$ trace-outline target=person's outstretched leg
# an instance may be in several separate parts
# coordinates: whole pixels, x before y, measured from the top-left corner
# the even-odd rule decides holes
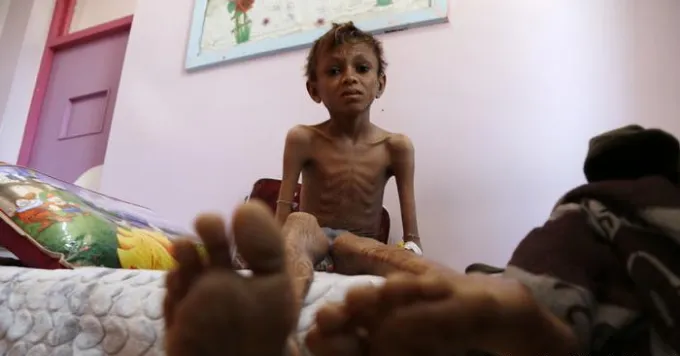
[[[232,270],[230,250],[223,221],[219,216],[203,215],[196,220],[196,229],[206,248],[209,261],[204,264],[192,242],[180,241],[175,246],[175,256],[178,262],[178,268],[167,275],[167,293],[164,305],[166,328],[166,351],[169,356],[206,355],[296,355],[298,350],[291,337],[297,323],[299,308],[293,288],[293,278],[286,259],[281,231],[267,207],[259,203],[247,203],[237,209],[233,217],[233,230],[239,251],[253,272],[253,277],[243,277]]]

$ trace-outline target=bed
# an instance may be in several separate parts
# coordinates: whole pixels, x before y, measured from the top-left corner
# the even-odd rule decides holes
[[[91,267],[75,269],[50,270],[15,267],[1,267],[0,272],[0,355],[123,355],[127,356],[144,355],[163,355],[163,328],[162,302],[164,295],[164,271],[130,270]],[[346,276],[320,272],[315,275],[315,280],[305,301],[298,328],[298,335],[302,338],[310,327],[316,310],[325,302],[342,300],[347,290],[352,286],[381,283],[383,278],[374,276]]]
[[[165,271],[175,265],[171,252],[172,240],[187,234],[146,208],[73,185],[24,167],[0,164],[0,355],[163,355],[163,322],[162,307]],[[325,302],[342,300],[350,286],[381,282],[383,278],[374,276],[348,276],[326,273],[317,273],[301,312],[298,333],[302,338],[310,327],[316,310]],[[273,186],[278,192],[278,184],[256,184],[255,193],[267,191]],[[240,266],[238,256],[234,253],[234,266]],[[197,240],[196,247],[202,251],[202,245]],[[265,199],[254,194],[248,198]]]

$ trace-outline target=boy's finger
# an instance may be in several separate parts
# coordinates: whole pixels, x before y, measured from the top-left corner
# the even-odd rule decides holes
[[[226,226],[222,217],[215,214],[200,214],[195,221],[195,228],[198,234],[205,246],[209,259],[209,265],[212,267],[227,268],[231,269],[232,265],[232,258],[230,246],[227,236]]]

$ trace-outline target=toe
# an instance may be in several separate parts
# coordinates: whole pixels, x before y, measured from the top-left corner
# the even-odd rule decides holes
[[[423,303],[417,303],[397,309],[385,319],[371,340],[371,355],[387,355],[402,354],[406,351],[410,354],[455,354],[459,347],[465,348],[464,342],[470,334],[463,329],[467,327],[465,318],[461,318],[461,314],[456,311],[460,309],[454,301],[446,300]],[[459,324],[463,324],[459,328],[455,326]]]
[[[351,289],[347,294],[345,298],[345,310],[352,320],[352,323],[370,330],[377,326],[382,318],[382,310],[379,287],[369,285],[367,286],[362,286]]]
[[[237,209],[233,216],[233,223],[234,235],[239,253],[254,273],[261,274],[278,273],[284,271],[285,266],[284,255],[283,240],[280,227],[276,222],[269,208],[261,202],[255,201],[251,201],[246,203]]]
[[[193,241],[184,239],[176,241],[173,245],[173,256],[177,262],[177,269],[184,279],[192,279],[202,272],[204,265],[200,255]]]
[[[204,244],[208,254],[210,265],[211,267],[231,268],[232,264],[232,258],[224,220],[221,216],[214,214],[203,214],[198,216],[195,222],[195,228],[199,236]]]
[[[199,254],[192,242],[187,240],[180,240],[175,243],[173,247],[173,254],[177,262],[177,267],[175,270],[168,272],[166,279],[166,296],[164,304],[164,313],[166,317],[166,323],[169,327],[172,323],[175,307],[186,295],[191,286],[196,280],[203,270],[204,266]]]
[[[450,297],[453,293],[454,289],[451,280],[433,272],[432,274],[427,274],[419,277],[420,291],[422,298],[429,300],[438,300]]]
[[[345,299],[345,310],[351,319],[350,324],[364,328],[371,334],[375,333],[377,329],[386,318],[401,308],[418,303],[444,299],[452,294],[450,285],[436,275],[416,276],[409,274],[392,274],[382,286],[363,286],[355,288],[349,291]]]
[[[436,275],[415,276],[408,274],[396,274],[389,277],[381,289],[380,298],[384,308],[391,309],[410,304],[422,300],[433,300],[445,298],[450,295],[451,291],[447,282]]]
[[[362,356],[367,354],[367,347],[366,343],[356,335],[350,332],[346,332],[329,334],[321,332],[318,328],[313,327],[305,337],[305,343],[310,352],[316,356]]]
[[[396,274],[389,277],[388,278],[380,291],[380,298],[382,303],[385,308],[390,309],[401,306],[410,304],[420,298],[420,284],[418,279],[415,275],[400,274]]]
[[[340,332],[347,329],[350,318],[343,305],[335,303],[330,303],[323,306],[317,311],[316,318],[316,325],[320,332],[330,334]]]

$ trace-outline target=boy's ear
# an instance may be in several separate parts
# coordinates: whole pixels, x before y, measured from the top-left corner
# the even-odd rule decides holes
[[[309,95],[311,99],[317,103],[321,103],[321,99],[318,93],[318,91],[317,86],[315,81],[308,80],[306,83],[307,90]]]
[[[379,76],[378,83],[378,91],[376,97],[376,98],[380,98],[384,92],[386,86],[387,78],[385,74],[383,74]]]

